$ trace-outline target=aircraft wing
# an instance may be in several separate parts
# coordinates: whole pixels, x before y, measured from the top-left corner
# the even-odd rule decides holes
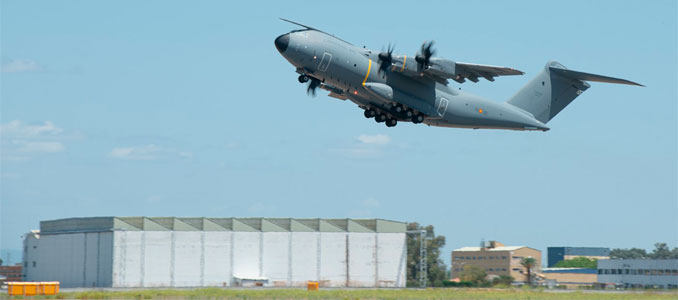
[[[494,81],[494,77],[513,75],[522,75],[524,72],[511,68],[500,66],[485,65],[459,62],[452,61],[447,59],[434,57],[430,59],[429,63],[422,72],[423,74],[440,83],[447,84],[447,79],[451,79],[461,83],[465,82],[467,79],[474,82],[478,82],[480,78],[484,78],[490,81]],[[409,72],[411,73],[418,74],[415,72]]]
[[[455,72],[458,77],[450,78],[459,82],[463,82],[464,77],[474,82],[478,82],[478,78],[482,77],[490,81],[494,81],[494,77],[502,76],[515,75],[523,75],[524,72],[511,68],[499,66],[486,65],[466,63],[459,62],[455,62]]]

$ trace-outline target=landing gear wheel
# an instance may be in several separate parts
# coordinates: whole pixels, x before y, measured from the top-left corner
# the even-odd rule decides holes
[[[395,119],[388,119],[386,122],[386,126],[389,127],[395,127],[397,124],[397,120]]]
[[[306,75],[301,75],[298,78],[298,80],[300,83],[304,83],[308,82],[310,78]]]
[[[375,121],[379,123],[381,123],[385,121],[386,121],[387,118],[386,115],[382,114],[379,114],[375,116]]]
[[[413,115],[411,119],[414,124],[422,123],[424,119],[425,118],[421,115],[415,115],[414,117]]]
[[[364,111],[364,115],[366,118],[370,118],[375,117],[376,113],[374,110],[368,109]]]
[[[396,105],[394,108],[395,112],[398,113],[402,112],[403,108],[401,105]]]
[[[413,116],[413,112],[410,110],[409,110],[405,112],[406,117],[411,118]]]

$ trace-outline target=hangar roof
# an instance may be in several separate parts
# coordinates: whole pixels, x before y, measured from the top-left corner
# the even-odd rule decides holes
[[[44,221],[40,221],[40,234],[50,234],[76,232],[93,232],[123,230],[130,231],[234,231],[257,232],[359,232],[406,233],[406,223],[395,221],[379,219],[323,219],[315,218],[311,219],[281,218],[219,218],[195,217],[109,217],[93,217],[71,218]]]

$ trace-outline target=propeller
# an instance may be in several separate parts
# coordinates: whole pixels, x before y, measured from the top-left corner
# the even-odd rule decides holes
[[[431,58],[435,52],[435,51],[432,47],[434,43],[434,41],[429,41],[431,42],[425,42],[422,44],[420,52],[416,55],[415,60],[417,61],[418,65],[418,69],[422,69],[429,64]]]
[[[312,76],[307,89],[307,94],[314,96],[316,95],[316,89],[321,85],[321,81],[315,78],[312,78]]]
[[[378,56],[380,65],[379,67],[379,71],[382,72],[386,72],[388,69],[392,64],[392,55],[395,46],[389,43],[388,47],[386,52],[380,52]]]

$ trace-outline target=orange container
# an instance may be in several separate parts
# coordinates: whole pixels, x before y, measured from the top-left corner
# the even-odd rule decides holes
[[[42,295],[55,295],[59,293],[60,282],[39,282],[39,293]]]
[[[7,282],[8,288],[8,294],[9,296],[13,296],[24,295],[24,287],[23,282]]]
[[[311,291],[312,290],[318,290],[319,288],[319,283],[314,281],[309,281],[307,284],[307,290]]]
[[[58,282],[7,282],[8,288],[8,296],[24,296],[47,295],[55,295],[59,293],[59,289],[60,283]]]
[[[11,296],[33,296],[39,294],[39,284],[34,282],[8,282],[8,294]]]

